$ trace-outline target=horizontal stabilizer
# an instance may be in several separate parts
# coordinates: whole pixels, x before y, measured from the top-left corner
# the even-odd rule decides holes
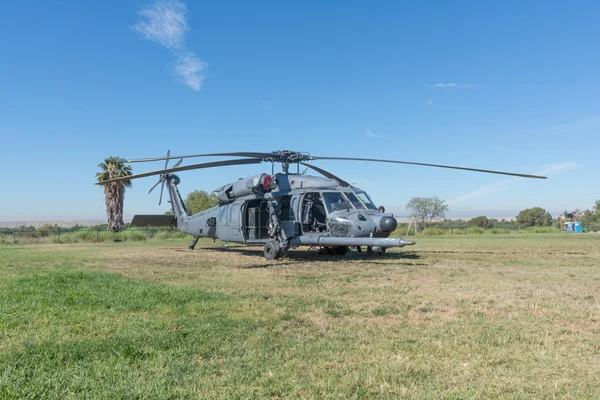
[[[174,215],[135,215],[132,220],[131,225],[134,226],[176,226],[176,219]]]

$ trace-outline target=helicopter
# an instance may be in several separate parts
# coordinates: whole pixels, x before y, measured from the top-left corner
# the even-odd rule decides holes
[[[160,206],[165,184],[170,198],[173,215],[134,215],[131,226],[172,226],[194,237],[188,248],[192,251],[200,238],[210,238],[230,242],[263,247],[264,258],[274,260],[285,254],[289,249],[304,246],[320,247],[321,253],[343,255],[352,247],[361,252],[365,246],[368,255],[383,255],[387,248],[414,245],[414,241],[390,236],[398,224],[392,213],[386,213],[384,207],[377,207],[368,194],[339,177],[307,161],[321,160],[356,161],[414,165],[514,176],[526,178],[547,179],[542,176],[464,167],[394,160],[347,157],[329,157],[313,156],[308,153],[285,150],[274,151],[269,153],[253,152],[237,152],[170,156],[170,149],[165,157],[121,160],[128,163],[165,161],[164,169],[106,180],[96,184],[102,184],[159,175],[159,179],[149,193],[161,183]],[[219,202],[216,206],[194,214],[188,212],[178,189],[181,180],[174,172],[238,165],[259,164],[263,162],[271,162],[271,173],[259,173],[221,186],[214,190]],[[183,159],[198,157],[243,157],[182,166]],[[313,176],[300,173],[300,165],[317,172],[323,176]],[[169,160],[180,159],[172,168],[168,167]],[[274,173],[276,163],[281,164],[281,172]],[[296,164],[296,173],[290,172],[290,166]]]

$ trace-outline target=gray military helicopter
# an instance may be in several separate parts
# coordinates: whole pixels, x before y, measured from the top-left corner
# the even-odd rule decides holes
[[[352,246],[360,250],[365,246],[369,255],[385,253],[386,248],[413,245],[414,241],[390,236],[397,226],[397,221],[392,214],[376,206],[367,193],[329,172],[306,161],[319,160],[363,161],[424,166],[542,179],[547,177],[532,175],[463,167],[393,160],[362,158],[313,156],[307,153],[284,150],[269,153],[251,152],[237,152],[170,156],[170,150],[165,157],[123,160],[128,163],[166,160],[164,169],[104,181],[99,184],[159,175],[159,180],[149,191],[161,184],[160,204],[166,183],[174,215],[134,215],[132,226],[172,226],[195,237],[188,249],[194,249],[199,238],[204,237],[230,242],[264,246],[264,255],[267,260],[277,259],[289,249],[301,246],[318,246],[325,253],[343,255]],[[240,179],[215,189],[219,202],[217,206],[192,215],[187,210],[177,187],[181,179],[174,172],[238,165],[258,164],[269,161],[272,165],[271,174],[263,173]],[[183,159],[197,157],[238,157],[242,158],[180,166]],[[311,176],[299,173],[301,165],[320,173],[323,177]],[[167,168],[170,159],[180,159],[173,167]],[[281,164],[281,172],[275,174],[274,167],[276,163]],[[292,164],[296,164],[296,173],[289,172]]]

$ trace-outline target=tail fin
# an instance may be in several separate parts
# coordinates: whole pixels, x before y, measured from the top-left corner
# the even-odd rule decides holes
[[[177,226],[181,224],[185,218],[189,217],[189,214],[187,210],[179,192],[176,186],[181,182],[178,176],[174,174],[165,174],[164,178],[167,184],[167,188],[169,193],[171,206],[176,219],[178,223]]]

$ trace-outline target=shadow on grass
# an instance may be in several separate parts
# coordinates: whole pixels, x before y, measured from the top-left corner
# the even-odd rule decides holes
[[[351,263],[356,262],[374,264],[381,264],[390,265],[389,263],[377,261],[392,260],[419,260],[421,256],[413,252],[399,253],[387,253],[383,255],[369,256],[365,252],[359,253],[355,251],[348,252],[344,255],[325,255],[312,250],[295,250],[289,251],[277,261],[270,263],[265,263],[262,248],[258,247],[234,246],[230,247],[216,248],[205,248],[201,251],[213,251],[257,258],[260,263],[250,265],[240,266],[238,268],[248,269],[257,268],[266,268],[270,266],[277,266],[294,265],[299,263],[308,262],[334,263],[345,262]],[[421,263],[408,263],[404,262],[400,265],[426,265]]]

